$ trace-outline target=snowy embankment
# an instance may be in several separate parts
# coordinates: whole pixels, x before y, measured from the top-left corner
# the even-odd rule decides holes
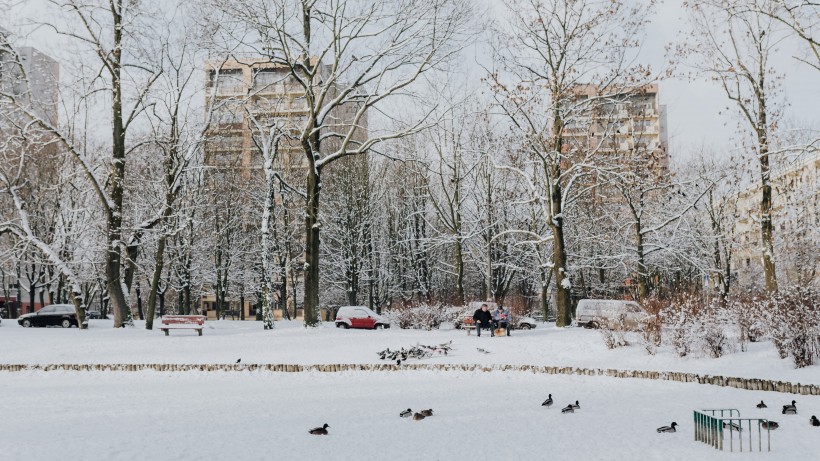
[[[730,456],[693,440],[692,410],[700,408],[739,408],[743,417],[764,417],[780,422],[781,428],[771,433],[772,453],[741,454],[743,460],[811,460],[820,450],[820,429],[808,425],[810,414],[820,414],[820,397],[797,397],[799,415],[781,415],[777,406],[793,398],[789,395],[667,382],[597,377],[535,375],[515,372],[396,372],[294,373],[115,373],[32,372],[0,373],[0,387],[4,394],[0,458],[13,461],[102,459],[111,460],[485,460],[493,459],[610,460],[722,460]],[[416,411],[432,407],[435,416],[418,421],[398,417],[408,407]],[[676,434],[657,434],[655,428],[673,421],[679,424]],[[328,436],[309,436],[307,430],[325,423],[330,425]],[[561,414],[561,406],[579,400],[581,409],[572,414]],[[557,403],[550,409],[540,405],[550,392]],[[754,405],[764,398],[770,409],[758,410]]]
[[[747,352],[736,351],[717,359],[701,356],[680,358],[672,350],[662,347],[655,356],[647,355],[637,343],[627,347],[611,350],[606,349],[597,331],[574,328],[556,328],[545,323],[530,331],[515,331],[512,336],[499,338],[468,336],[462,330],[341,330],[328,323],[317,329],[306,329],[296,322],[277,322],[275,331],[264,331],[258,322],[220,321],[207,323],[202,338],[191,331],[176,331],[166,338],[160,330],[145,331],[139,321],[137,328],[113,329],[109,320],[92,321],[89,331],[55,329],[25,329],[6,319],[0,327],[0,364],[106,363],[152,363],[231,364],[241,357],[243,364],[264,363],[292,364],[367,363],[390,363],[379,359],[376,353],[386,348],[410,347],[418,343],[432,345],[453,340],[454,351],[446,356],[436,356],[419,362],[426,363],[503,364],[669,371],[789,381],[820,385],[820,365],[795,370],[790,360],[781,360],[770,342],[751,343]],[[479,353],[476,348],[488,349],[489,354]]]

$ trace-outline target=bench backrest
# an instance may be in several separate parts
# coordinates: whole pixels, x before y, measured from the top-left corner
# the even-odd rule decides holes
[[[205,316],[199,315],[167,315],[162,317],[162,324],[166,325],[177,324],[191,324],[204,325],[205,320]]]

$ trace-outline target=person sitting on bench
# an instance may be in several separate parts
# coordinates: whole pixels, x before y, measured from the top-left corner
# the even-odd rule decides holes
[[[492,337],[494,334],[492,318],[492,314],[488,310],[488,304],[482,304],[480,308],[474,312],[473,319],[475,324],[476,332],[480,338],[481,329],[490,329]]]
[[[510,337],[509,315],[508,311],[504,309],[504,307],[499,304],[496,311],[495,310],[493,314],[493,318],[495,323],[495,328],[506,328],[506,335]]]

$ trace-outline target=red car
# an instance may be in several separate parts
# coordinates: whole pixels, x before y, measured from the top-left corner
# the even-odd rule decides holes
[[[364,306],[342,306],[337,312],[335,321],[337,328],[356,328],[371,329],[390,328],[390,323],[368,308]]]

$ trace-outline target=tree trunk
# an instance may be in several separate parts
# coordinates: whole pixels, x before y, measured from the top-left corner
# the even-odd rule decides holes
[[[155,259],[155,269],[152,277],[148,301],[145,329],[152,330],[155,313],[156,302],[159,288],[159,284],[164,264],[164,251],[166,243],[166,236],[164,232],[159,239]],[[162,297],[161,295],[160,300],[160,315],[162,315]]]
[[[137,307],[138,313],[140,320],[145,320],[145,318],[142,306],[142,301],[140,285],[139,281],[136,285],[135,289],[135,293],[137,298]]]
[[[305,214],[305,231],[306,235],[305,252],[304,293],[304,322],[306,326],[316,326],[318,322],[317,314],[319,302],[319,271],[320,245],[319,234],[320,230],[319,217],[319,202],[321,186],[320,179],[320,173],[314,166],[308,169],[306,192],[307,196]]]
[[[772,189],[770,181],[770,169],[767,143],[765,133],[760,136],[760,163],[762,186],[762,193],[760,209],[761,217],[760,221],[762,241],[762,258],[765,280],[766,290],[770,292],[777,291],[778,287],[774,260],[772,210],[773,204],[772,193]]]
[[[643,236],[641,232],[641,227],[640,220],[637,220],[635,224],[636,236],[636,249],[638,261],[637,260],[638,278],[638,300],[641,302],[645,301],[649,295],[649,290],[647,278],[647,269],[645,263],[644,247]]]

